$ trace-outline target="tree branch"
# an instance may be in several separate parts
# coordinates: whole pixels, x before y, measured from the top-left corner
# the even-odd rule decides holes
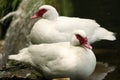
[[[17,12],[18,11],[14,11],[9,13],[1,19],[0,18],[0,22],[2,22],[6,20],[8,18],[16,14]]]

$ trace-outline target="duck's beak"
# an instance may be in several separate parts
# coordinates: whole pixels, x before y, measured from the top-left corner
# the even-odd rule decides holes
[[[85,47],[89,49],[92,49],[92,46],[88,43],[87,43],[83,45],[85,46]]]
[[[35,14],[36,15],[31,16],[31,19],[34,19],[39,17]]]

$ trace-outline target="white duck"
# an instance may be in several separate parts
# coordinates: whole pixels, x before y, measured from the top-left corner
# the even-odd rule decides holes
[[[23,62],[29,63],[42,73],[46,78],[51,79],[59,77],[70,77],[71,79],[72,80],[80,80],[78,79],[89,77],[87,76],[91,75],[95,68],[96,64],[96,59],[94,54],[91,49],[92,48],[88,43],[88,41],[85,32],[81,30],[77,30],[79,31],[75,31],[72,40],[69,42],[63,42],[47,44],[33,45],[32,45],[27,48],[22,49],[19,53],[20,54],[15,55],[11,55],[10,54],[9,59],[11,59]]]
[[[79,29],[81,29],[85,31],[87,35],[89,42],[90,43],[92,43],[96,41],[105,40],[111,40],[111,41],[116,39],[114,35],[114,33],[109,31],[104,28],[100,27],[100,25],[94,20],[88,19],[84,19],[80,18],[72,17],[59,16],[59,15],[55,8],[49,5],[44,5],[39,8],[39,10],[30,18],[39,18],[39,17],[43,19],[38,20],[34,25],[31,31],[30,35],[31,41],[33,44],[46,43],[50,43],[61,42],[70,41],[71,36],[73,31]]]

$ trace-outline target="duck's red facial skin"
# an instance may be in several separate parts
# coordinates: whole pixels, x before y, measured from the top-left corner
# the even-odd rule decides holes
[[[92,47],[88,42],[88,41],[87,37],[84,38],[78,34],[75,35],[78,40],[79,40],[80,44],[89,49],[92,49]]]
[[[48,10],[44,9],[40,9],[39,11],[34,14],[31,18],[34,19],[40,17],[44,16],[42,15]]]

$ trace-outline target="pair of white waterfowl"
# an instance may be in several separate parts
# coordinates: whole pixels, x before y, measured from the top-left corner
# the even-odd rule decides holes
[[[102,40],[103,39],[110,40],[114,40],[116,39],[113,32],[111,32],[102,27],[93,20],[89,19],[85,19],[70,17],[59,16],[59,15],[55,8],[49,5],[42,5],[32,18],[35,18],[42,17],[42,19],[38,20],[34,25],[31,31],[30,35],[31,41],[34,44],[26,48],[22,49],[17,55],[10,55],[9,58],[15,60],[28,63],[35,67],[42,75],[48,79],[58,78],[63,77],[70,77],[71,80],[78,80],[83,79],[91,75],[93,72],[95,68],[96,64],[96,59],[94,54],[91,49],[93,49],[92,48],[89,43],[93,43],[93,42]]]

